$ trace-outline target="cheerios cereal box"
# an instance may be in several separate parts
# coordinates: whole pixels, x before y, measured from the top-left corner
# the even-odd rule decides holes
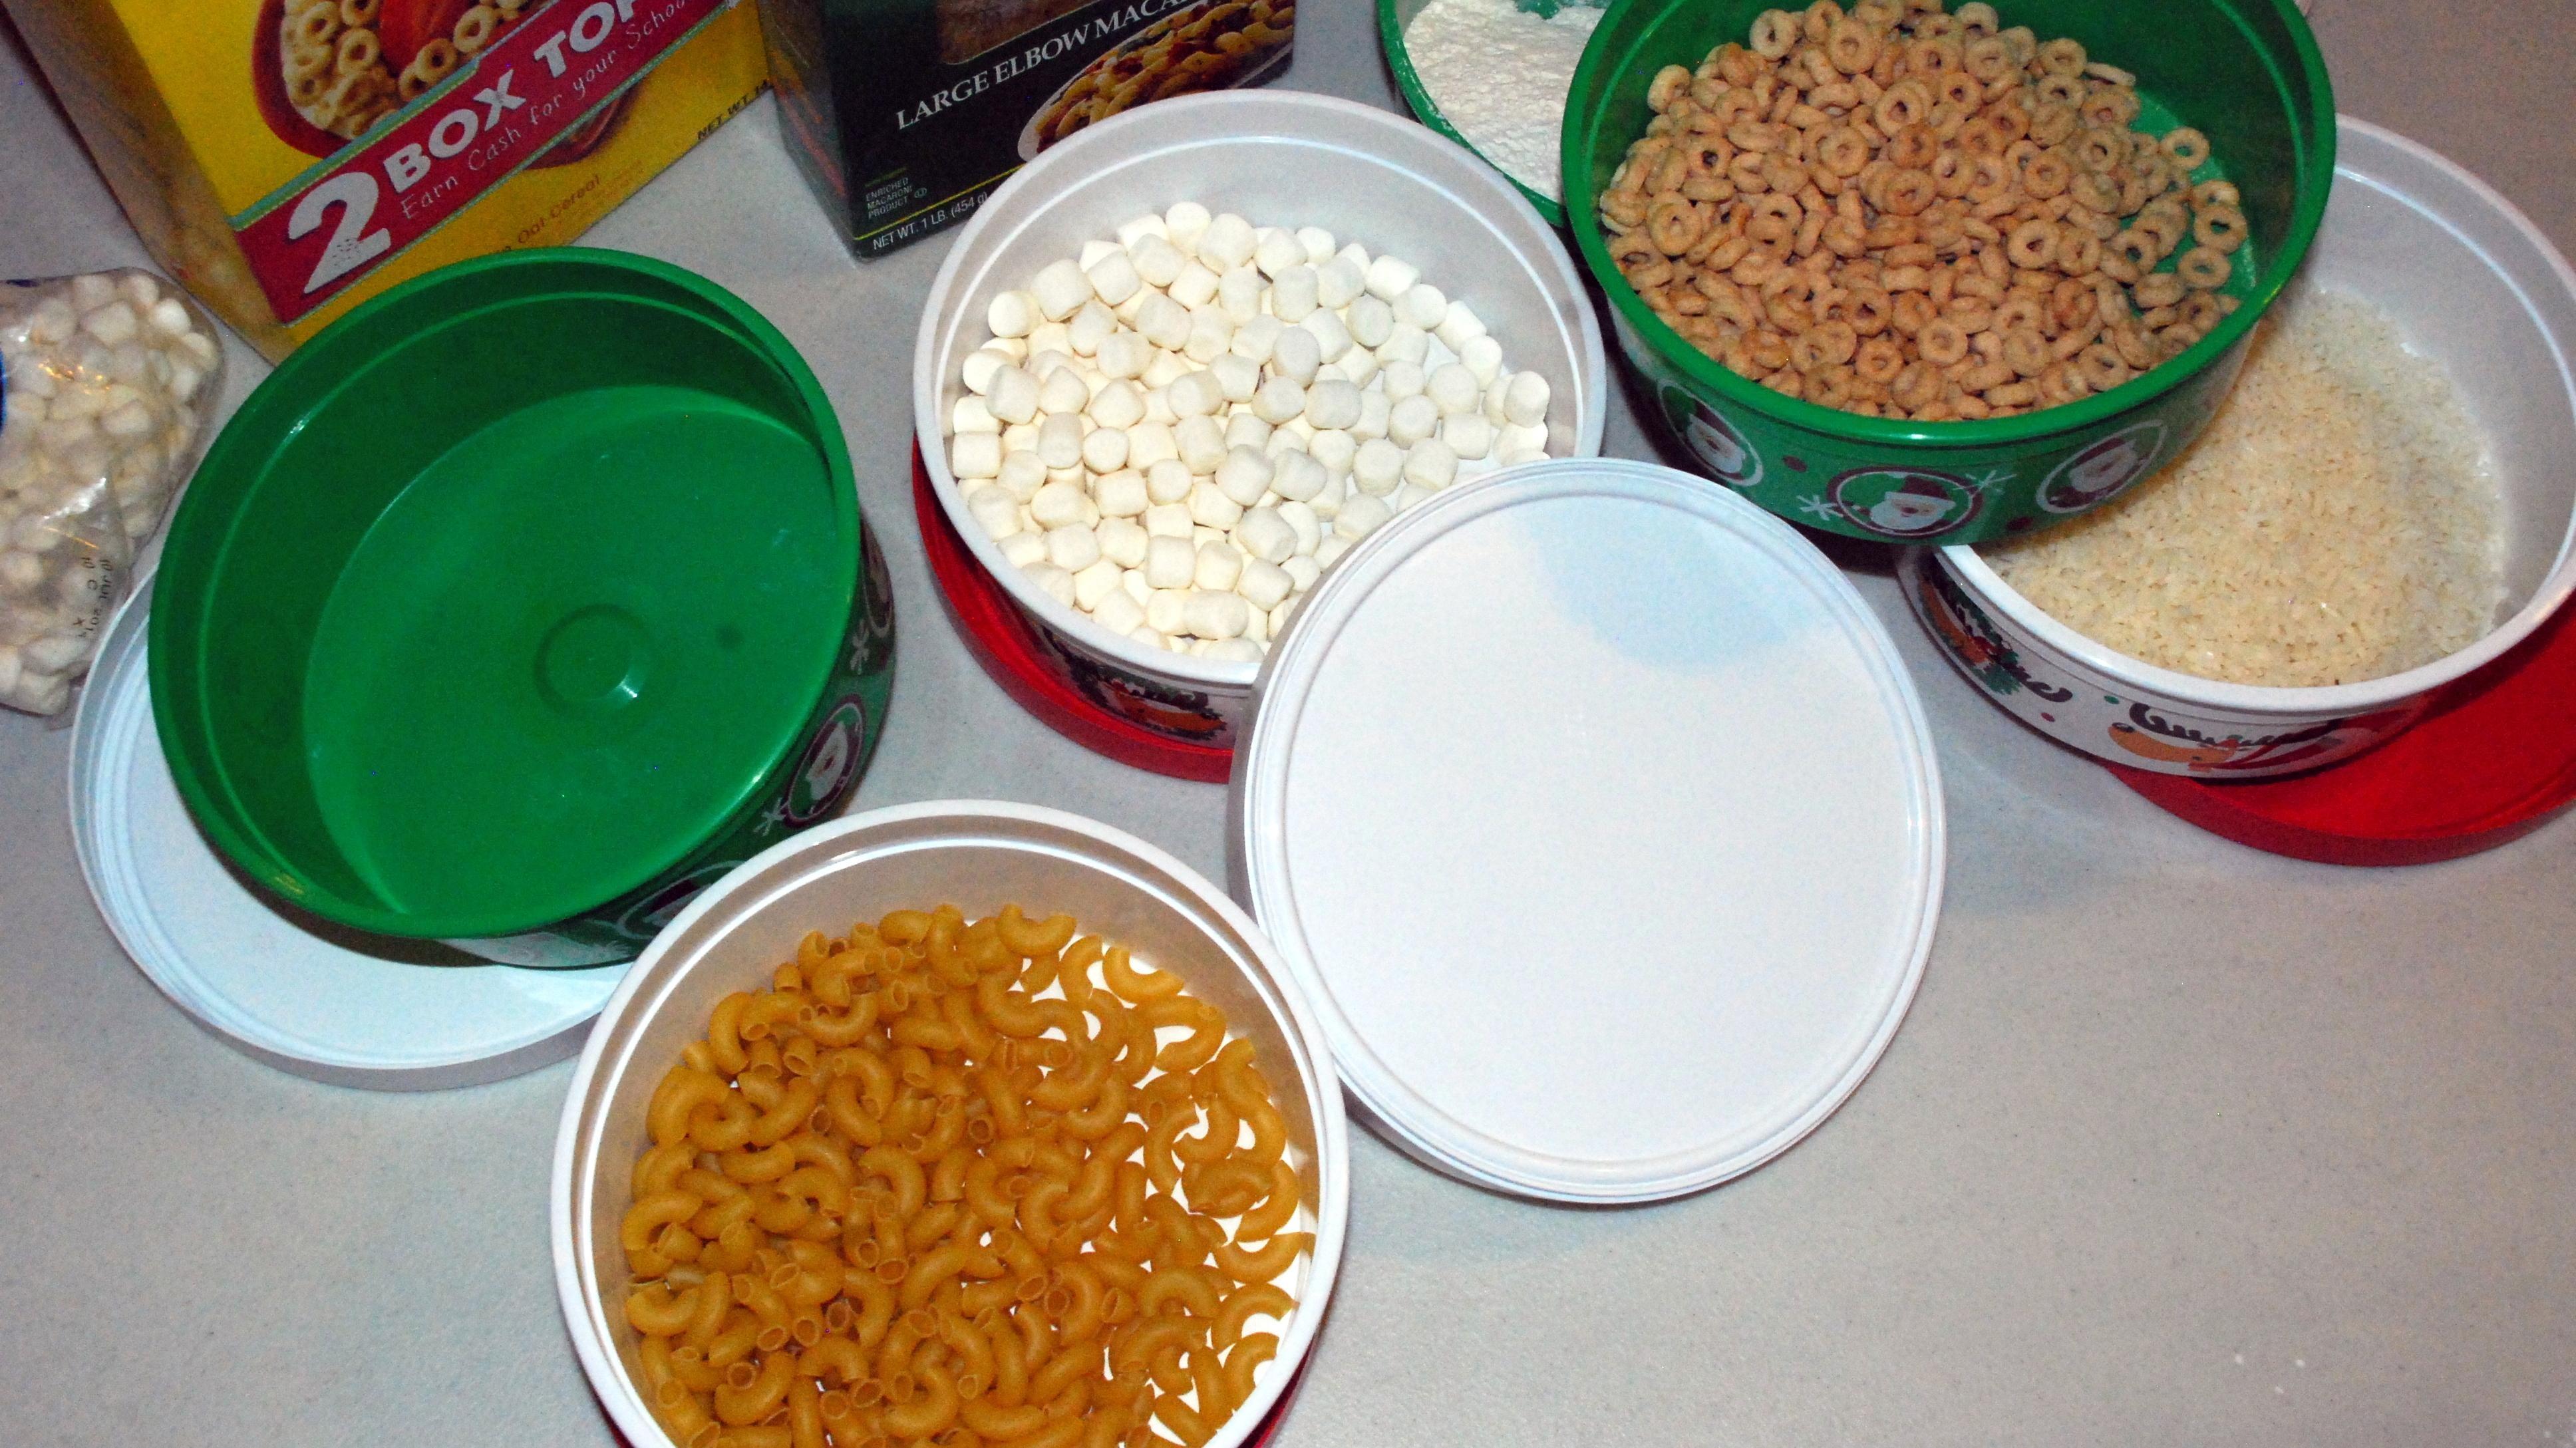
[[[1049,145],[1131,107],[1170,96],[1255,83],[1285,68],[1293,45],[1296,0],[880,0],[855,6],[840,0],[761,0],[771,70],[792,152],[859,257],[875,257],[963,219],[1006,177]]]
[[[576,236],[759,93],[766,73],[751,0],[123,0],[3,0],[131,221],[154,258],[273,359],[369,296],[453,261],[511,248],[559,244]]]

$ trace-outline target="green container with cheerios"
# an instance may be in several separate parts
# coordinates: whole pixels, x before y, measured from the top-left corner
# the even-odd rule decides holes
[[[1568,220],[1586,267],[1607,295],[1621,351],[1648,386],[1674,439],[1706,473],[1769,510],[1826,533],[1899,542],[1982,543],[2053,525],[2108,502],[2179,454],[2213,417],[2236,378],[2254,327],[2303,262],[2332,185],[2336,123],[2331,87],[2314,37],[2290,0],[2010,0],[1943,13],[1929,0],[1777,12],[1754,0],[1616,0],[1594,33],[1569,93],[1563,141]]]

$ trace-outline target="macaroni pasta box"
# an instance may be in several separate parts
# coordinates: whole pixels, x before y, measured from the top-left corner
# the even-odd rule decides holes
[[[1049,145],[1134,106],[1180,94],[1252,84],[1286,66],[1293,43],[1295,0],[877,0],[856,6],[823,0],[765,0],[761,7],[771,70],[796,159],[858,256],[871,259],[966,218],[999,183]]]
[[[765,78],[756,18],[746,0],[196,0],[4,0],[153,257],[274,360],[360,302],[404,280],[456,261],[506,249],[559,244],[577,235],[758,94]]]

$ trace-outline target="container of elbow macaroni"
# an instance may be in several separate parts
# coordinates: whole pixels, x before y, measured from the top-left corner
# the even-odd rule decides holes
[[[631,959],[694,893],[773,842],[834,814],[870,759],[890,700],[894,647],[891,587],[858,510],[847,448],[830,402],[791,345],[751,307],[702,277],[651,259],[582,247],[503,253],[435,273],[369,302],[279,367],[242,406],[208,452],[169,529],[151,622],[151,701],[172,777],[199,829],[246,878],[295,909],[369,935],[447,940],[484,959],[571,968]]]
[[[1536,372],[1550,383],[1549,452],[1583,457],[1600,451],[1609,385],[1604,349],[1589,299],[1560,240],[1503,177],[1462,147],[1387,112],[1330,97],[1272,91],[1185,97],[1107,120],[1044,153],[997,191],[953,244],[927,298],[915,351],[914,420],[933,494],[974,560],[1030,625],[1048,668],[1066,687],[1108,714],[1180,744],[1230,748],[1245,724],[1256,664],[1190,656],[1114,633],[1051,597],[1016,566],[968,511],[944,441],[963,386],[959,364],[990,337],[986,319],[992,299],[1133,217],[1189,199],[1267,225],[1320,227],[1371,251],[1408,258],[1475,308],[1515,368]]]
[[[1913,999],[1935,932],[1944,875],[1943,801],[1933,746],[1911,678],[1879,619],[1824,554],[1784,522],[1701,479],[1643,462],[1581,458],[1526,465],[1446,492],[1373,533],[1320,582],[1267,659],[1232,777],[1228,877],[1317,1011],[1357,1113],[1392,1143],[1438,1169],[1490,1188],[1545,1200],[1601,1204],[1662,1199],[1727,1181],[1785,1152],[1840,1107],[1880,1059]]]
[[[758,94],[766,76],[754,7],[739,0],[193,0],[4,0],[148,252],[273,361],[376,293],[453,262],[511,248],[558,245],[577,236]]]
[[[631,1276],[620,1238],[637,1157],[653,1143],[645,1119],[657,1087],[729,992],[764,989],[810,931],[836,932],[894,909],[951,903],[975,917],[1015,902],[1033,911],[1062,912],[1131,946],[1140,961],[1181,975],[1189,992],[1226,1012],[1230,1034],[1253,1041],[1289,1128],[1283,1160],[1299,1175],[1302,1206],[1291,1228],[1313,1233],[1313,1245],[1278,1282],[1295,1304],[1276,1326],[1277,1354],[1257,1370],[1252,1394],[1204,1440],[1208,1448],[1258,1448],[1271,1434],[1330,1305],[1346,1234],[1350,1169],[1348,1133],[1330,1045],[1304,991],[1252,920],[1212,882],[1156,846],[1108,826],[1058,811],[1014,803],[951,800],[866,811],[773,846],[697,897],[635,963],[604,1009],[577,1066],[556,1141],[549,1210],[558,1295],[585,1373],[618,1429],[639,1448],[671,1443],[641,1386],[640,1337],[622,1310]]]

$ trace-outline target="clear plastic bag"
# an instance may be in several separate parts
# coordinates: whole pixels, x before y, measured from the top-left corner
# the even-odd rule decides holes
[[[143,544],[151,538],[203,447],[208,412],[219,394],[223,356],[210,321],[180,290],[146,271],[127,270],[0,284],[0,704],[45,716],[65,710]]]

